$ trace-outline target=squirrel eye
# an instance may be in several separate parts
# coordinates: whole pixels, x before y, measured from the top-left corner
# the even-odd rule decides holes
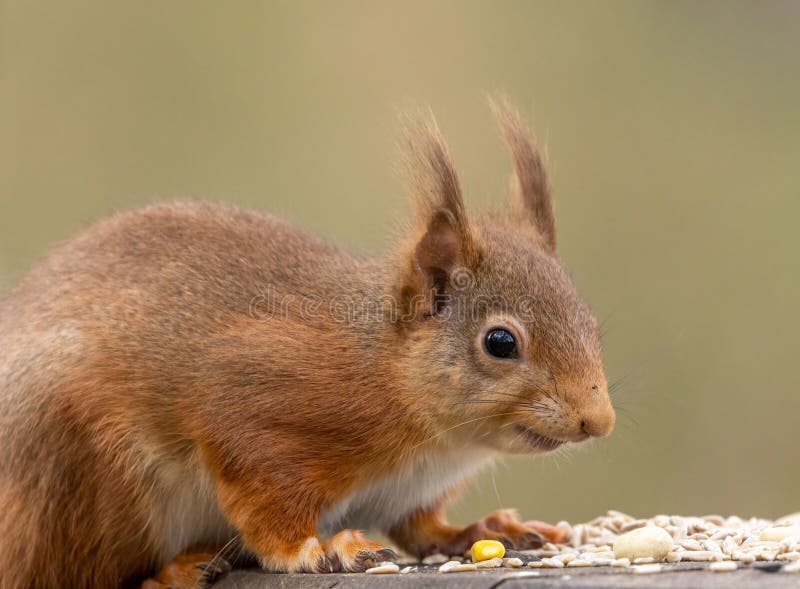
[[[486,336],[485,344],[488,352],[493,356],[500,358],[509,358],[515,355],[516,351],[516,341],[513,335],[508,331],[504,329],[492,329]]]

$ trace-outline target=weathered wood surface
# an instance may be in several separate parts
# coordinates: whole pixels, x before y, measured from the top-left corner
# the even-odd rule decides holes
[[[721,589],[730,587],[775,589],[800,588],[800,573],[792,574],[775,571],[776,566],[763,566],[767,563],[741,568],[736,572],[716,573],[708,571],[706,566],[696,563],[682,563],[674,565],[664,565],[664,572],[647,575],[634,575],[630,571],[604,567],[549,570],[503,569],[475,572],[439,574],[434,569],[403,575],[332,574],[326,575],[288,575],[270,574],[257,571],[234,571],[214,585],[214,589],[414,589],[420,588],[443,589],[531,589],[541,588],[582,589],[642,588]]]

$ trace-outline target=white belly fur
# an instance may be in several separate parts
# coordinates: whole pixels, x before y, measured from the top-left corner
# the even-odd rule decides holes
[[[235,531],[220,510],[209,473],[200,464],[182,465],[172,463],[164,466],[160,469],[159,483],[151,510],[150,533],[157,539],[155,544],[161,548],[163,562],[167,562],[193,544],[223,545],[234,536]]]
[[[378,480],[367,487],[358,490],[323,514],[317,525],[321,534],[329,535],[346,528],[351,528],[384,532],[404,517],[421,508],[434,505],[443,494],[489,463],[496,454],[493,450],[482,448],[462,448],[447,454],[430,454],[417,456],[402,470]]]

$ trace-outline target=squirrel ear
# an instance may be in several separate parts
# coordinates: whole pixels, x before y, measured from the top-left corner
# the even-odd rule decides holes
[[[474,270],[478,261],[478,253],[474,236],[470,228],[459,183],[449,151],[433,116],[429,113],[408,126],[406,134],[405,165],[414,200],[416,217],[416,239],[410,261],[410,275],[407,285],[417,298],[416,305],[422,304],[422,309],[415,309],[427,315],[435,314],[441,298],[448,286],[451,272],[460,265]]]
[[[548,250],[556,251],[556,232],[550,184],[544,160],[538,148],[534,137],[517,110],[502,96],[490,97],[490,105],[512,157],[515,171],[511,179],[512,206],[532,222]]]

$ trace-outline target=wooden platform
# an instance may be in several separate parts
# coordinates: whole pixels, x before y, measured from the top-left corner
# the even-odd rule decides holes
[[[708,571],[706,566],[696,563],[665,565],[662,573],[637,575],[628,570],[605,567],[560,569],[498,569],[475,572],[441,574],[432,569],[401,575],[332,574],[326,575],[293,575],[271,574],[250,570],[234,571],[214,585],[214,589],[410,589],[422,588],[443,589],[529,589],[540,588],[581,589],[646,588],[717,589],[732,587],[743,588],[783,589],[800,587],[800,573],[782,573],[777,565],[766,563],[743,567],[734,572],[716,573]]]

